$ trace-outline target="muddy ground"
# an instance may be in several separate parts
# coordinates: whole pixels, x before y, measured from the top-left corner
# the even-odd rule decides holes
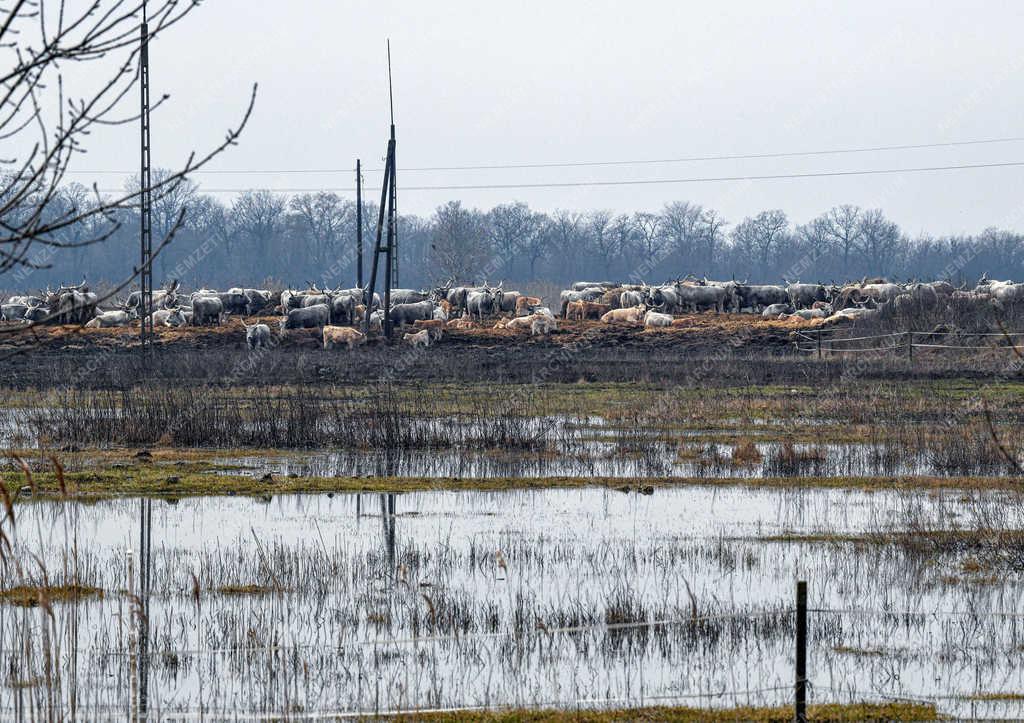
[[[589,321],[560,321],[559,329],[548,337],[531,337],[528,332],[489,328],[448,331],[440,342],[427,349],[413,349],[402,342],[398,331],[390,344],[379,338],[355,350],[323,350],[319,330],[278,331],[278,317],[260,318],[273,329],[273,349],[248,352],[241,324],[235,320],[218,327],[158,328],[154,361],[145,365],[138,349],[138,328],[86,329],[79,326],[51,326],[21,330],[0,326],[0,386],[18,388],[68,385],[114,387],[131,386],[140,380],[219,384],[368,383],[383,379],[423,381],[512,382],[635,381],[687,383],[755,384],[833,380],[853,370],[861,378],[904,378],[986,377],[1007,372],[1007,353],[962,355],[920,354],[908,361],[895,345],[890,351],[818,358],[795,347],[801,335],[813,331],[820,322],[764,320],[750,315],[698,314],[681,317],[672,328],[654,330]]]

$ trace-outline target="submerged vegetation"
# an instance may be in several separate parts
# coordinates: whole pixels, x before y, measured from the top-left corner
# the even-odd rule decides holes
[[[563,723],[569,721],[580,723],[609,723],[623,721],[643,723],[714,723],[723,722],[771,723],[791,721],[793,717],[792,707],[747,707],[706,709],[687,707],[656,707],[602,710],[540,710],[518,709],[503,711],[472,711],[445,713],[398,715],[394,720],[439,723]],[[934,721],[943,719],[933,704],[902,702],[879,704],[833,704],[808,706],[808,721]]]

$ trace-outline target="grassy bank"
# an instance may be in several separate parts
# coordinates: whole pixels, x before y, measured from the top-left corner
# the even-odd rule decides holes
[[[240,473],[210,462],[193,460],[172,463],[122,464],[98,466],[81,471],[59,474],[51,469],[34,471],[29,479],[23,471],[8,470],[0,473],[0,479],[11,498],[17,501],[71,497],[81,500],[96,500],[125,497],[177,498],[211,496],[260,496],[295,493],[408,492],[439,490],[448,491],[488,491],[596,487],[628,492],[654,494],[660,488],[687,486],[737,486],[753,488],[802,489],[915,490],[1021,490],[1021,481],[1010,477],[869,476],[728,478],[670,477],[638,481],[615,477],[577,477],[561,476],[537,478],[521,477],[461,478],[413,477],[333,477],[268,475],[257,477]]]

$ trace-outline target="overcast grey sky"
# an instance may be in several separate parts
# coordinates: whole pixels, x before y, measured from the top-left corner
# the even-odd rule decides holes
[[[401,211],[425,214],[451,197],[482,208],[519,199],[538,209],[656,210],[670,200],[690,200],[719,209],[732,224],[765,208],[782,208],[798,223],[842,202],[882,208],[909,233],[973,232],[991,224],[1024,231],[1024,167],[880,176],[588,188],[413,191],[402,186],[705,177],[1024,161],[1024,142],[864,154],[606,167],[438,172],[402,171],[417,166],[646,159],[844,148],[1024,136],[1020,41],[1024,4],[1013,1],[795,2],[564,1],[552,2],[375,2],[218,0],[206,3],[152,46],[153,93],[171,93],[171,103],[154,116],[154,160],[161,165],[179,164],[190,149],[212,146],[241,113],[252,81],[260,84],[255,115],[240,144],[216,162],[219,169],[350,168],[359,156],[366,166],[379,167],[387,135],[385,38],[392,41]],[[197,175],[203,188],[350,188],[352,173]],[[135,139],[122,127],[96,137],[81,169],[136,168]],[[122,178],[105,176],[100,185],[120,185]],[[366,174],[372,188],[380,175]]]

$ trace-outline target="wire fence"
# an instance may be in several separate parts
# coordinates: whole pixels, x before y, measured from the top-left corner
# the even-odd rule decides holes
[[[487,703],[471,700],[461,705],[362,710],[357,709],[313,711],[290,717],[307,720],[334,719],[389,718],[405,715],[440,715],[518,710],[523,708],[572,710],[595,709],[631,709],[654,705],[665,706],[697,702],[714,707],[728,704],[785,706],[791,700],[796,721],[807,721],[807,701],[838,703],[837,697],[849,698],[851,703],[904,702],[925,705],[992,702],[991,692],[977,689],[936,693],[893,689],[893,685],[900,685],[898,677],[889,679],[874,689],[856,685],[818,685],[812,680],[813,661],[808,660],[808,642],[815,618],[823,616],[849,617],[856,616],[919,618],[1022,619],[1024,612],[1017,611],[958,609],[912,610],[885,608],[840,608],[807,606],[807,583],[799,582],[795,605],[717,614],[696,614],[670,619],[548,627],[539,622],[534,627],[493,632],[474,632],[450,635],[429,635],[359,640],[334,644],[283,645],[275,644],[244,647],[153,650],[148,655],[236,655],[268,653],[299,649],[328,654],[369,646],[376,647],[412,646],[506,638],[522,641],[537,633],[551,638],[558,635],[570,636],[593,633],[611,633],[680,625],[696,625],[735,620],[751,620],[795,616],[795,666],[793,683],[734,688],[624,697],[572,697],[549,700],[532,700],[527,703]],[[279,714],[273,712],[232,710],[229,717],[236,720],[260,721],[278,719]],[[186,720],[207,717],[214,711],[204,710],[174,710],[173,719]],[[133,667],[140,663],[138,649],[128,649],[109,654],[134,656]],[[1023,698],[996,702],[1024,706]]]
[[[866,353],[897,356],[901,354],[912,360],[915,350],[993,351],[1021,353],[1020,347],[1024,342],[1016,341],[1024,338],[1024,332],[959,332],[955,333],[908,331],[856,336],[842,336],[840,332],[833,329],[806,329],[795,332],[794,346],[798,351],[814,354],[819,358],[833,355]],[[980,343],[987,339],[1004,343]]]

